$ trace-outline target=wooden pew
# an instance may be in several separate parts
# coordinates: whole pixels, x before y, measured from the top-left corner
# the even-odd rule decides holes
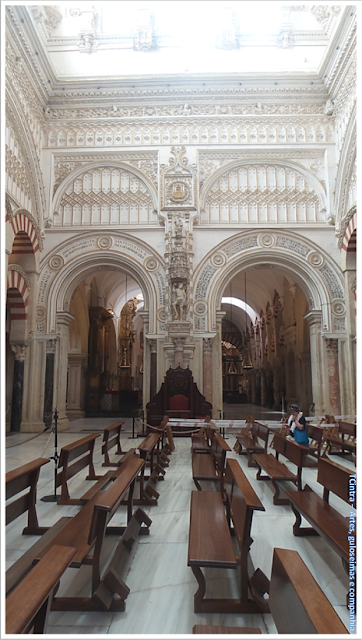
[[[188,564],[191,568],[198,583],[198,589],[194,597],[194,613],[254,613],[263,611],[258,604],[248,597],[248,583],[247,558],[251,542],[250,533],[253,510],[264,510],[263,507],[239,466],[236,460],[228,460],[225,478],[225,493],[227,497],[227,515],[223,502],[221,492],[195,491],[191,492],[191,502],[188,559]],[[202,567],[229,568],[239,570],[240,590],[240,596],[235,599],[205,599],[206,580],[202,571]],[[231,532],[235,534],[241,555],[236,557],[233,546]],[[228,518],[233,524],[233,530],[229,528]]]
[[[256,477],[259,480],[271,480],[274,489],[273,504],[278,505],[285,505],[290,503],[288,499],[279,497],[279,486],[277,481],[292,482],[297,485],[298,491],[302,491],[302,469],[304,457],[306,453],[306,449],[300,445],[278,434],[274,434],[273,445],[276,452],[275,457],[272,453],[253,454],[253,458],[258,466],[258,471]],[[281,463],[278,459],[279,455],[283,455],[289,460],[297,466],[297,473],[291,472],[285,464]],[[262,469],[266,475],[261,475]]]
[[[134,499],[134,504],[141,505],[157,505],[157,501],[160,494],[156,489],[156,483],[165,476],[165,471],[159,463],[160,448],[160,434],[156,433],[150,433],[138,447],[141,457],[144,461],[145,465],[140,476],[140,498]],[[149,467],[149,475],[145,476],[145,471],[146,467]]]
[[[85,501],[83,497],[79,498],[70,498],[68,486],[68,480],[88,466],[88,474],[85,480],[99,480],[96,490],[101,489],[109,480],[111,474],[107,473],[103,476],[96,476],[93,461],[93,456],[95,441],[101,434],[98,433],[89,435],[81,439],[62,447],[59,460],[58,467],[61,471],[57,473],[56,482],[56,487],[61,486],[61,496],[56,504],[79,505],[83,505]]]
[[[244,433],[235,434],[236,439],[240,447],[239,454],[242,455],[248,455],[248,466],[251,467],[256,465],[252,458],[252,453],[267,453],[269,433],[268,427],[257,422],[253,422],[250,427],[243,432]],[[261,440],[263,444],[261,446],[258,440]]]
[[[133,455],[120,467],[115,472],[117,476],[114,482],[105,490],[101,490],[71,519],[58,536],[54,538],[53,544],[61,544],[76,548],[76,554],[71,563],[71,567],[79,568],[83,565],[92,565],[91,597],[66,596],[53,598],[52,610],[81,611],[106,610],[115,611],[124,611],[126,598],[130,590],[122,579],[122,575],[118,565],[123,569],[125,565],[125,557],[128,557],[138,533],[147,534],[152,520],[139,508],[133,514],[133,495],[136,478],[144,466],[144,461],[138,455]],[[115,567],[112,560],[101,577],[101,554],[106,533],[122,536],[114,556],[117,566]],[[109,522],[119,507],[123,502],[123,498],[128,490],[127,509],[127,526],[108,526]],[[37,558],[42,559],[48,549],[44,549]]]
[[[349,549],[349,542],[348,537],[349,523],[348,519],[342,516],[336,509],[329,505],[329,493],[332,492],[351,506],[355,506],[355,495],[351,494],[350,479],[355,478],[355,474],[325,458],[321,457],[318,462],[318,473],[317,480],[323,487],[323,499],[308,487],[299,492],[286,492],[296,518],[293,530],[294,536],[315,535],[320,535],[342,559],[343,567],[348,573]],[[301,527],[301,515],[310,523],[311,527]]]
[[[251,586],[255,599],[260,599],[262,605],[263,593],[269,593],[269,599],[264,601],[266,611],[270,611],[279,634],[327,634],[349,634],[332,606],[297,552],[292,550],[274,548],[271,581],[258,568],[251,580]]]
[[[332,453],[337,454],[342,454],[346,452],[356,454],[356,424],[352,424],[340,421],[338,421],[335,433],[329,434],[325,434],[324,438],[327,444],[325,454]]]
[[[37,458],[36,460],[21,466],[11,471],[6,474],[6,501],[10,499],[24,490],[29,488],[28,492],[10,503],[6,505],[6,524],[8,524],[27,511],[28,515],[28,525],[23,530],[22,534],[35,535],[41,535],[48,529],[39,526],[36,509],[36,504],[37,484],[41,467],[51,461],[44,458]]]
[[[121,421],[113,424],[105,428],[103,432],[103,437],[102,454],[104,454],[104,461],[101,465],[105,467],[111,467],[118,466],[122,461],[111,462],[109,456],[109,450],[115,446],[117,447],[115,455],[120,456],[124,455],[125,451],[123,453],[120,440],[121,428],[125,421]]]
[[[214,434],[216,430],[212,426],[206,425],[208,426],[202,426],[199,432],[195,434],[191,434],[191,449],[192,453],[211,453],[211,445]]]
[[[42,537],[36,542],[16,561],[10,566],[6,572],[6,592],[7,597],[11,592],[29,572],[32,568],[34,561],[42,550],[49,547],[49,545],[63,528],[70,521],[71,517],[62,517],[51,528],[47,527],[39,527],[36,509],[36,501],[37,483],[41,467],[50,461],[44,458],[40,458],[21,466],[11,471],[6,474],[6,499],[9,500],[29,486],[29,492],[23,495],[6,505],[6,524],[9,524],[28,510],[28,526],[24,528],[23,534],[38,534]]]
[[[215,432],[212,439],[210,450],[210,455],[206,455],[203,453],[192,453],[192,469],[194,484],[200,492],[202,489],[199,483],[201,481],[217,481],[220,485],[221,493],[223,490],[223,478],[225,470],[226,455],[227,451],[230,451],[230,448],[221,435]]]
[[[61,577],[76,554],[76,549],[64,546],[53,545],[42,559],[32,570],[6,600],[6,634],[20,634],[27,633],[33,628],[33,634],[46,634],[46,626],[52,598]]]
[[[261,629],[257,628],[237,627],[229,627],[209,625],[194,625],[192,632],[194,634],[232,634],[237,635],[260,634],[261,636],[262,632]]]

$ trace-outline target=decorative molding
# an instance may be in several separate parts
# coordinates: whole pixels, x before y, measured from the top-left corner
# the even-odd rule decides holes
[[[335,357],[338,356],[338,339],[334,338],[325,338],[325,342],[328,355],[331,355]]]
[[[24,362],[25,360],[27,345],[23,343],[21,344],[10,344],[12,352],[13,350],[14,355],[14,359],[17,361]]]
[[[13,264],[9,264],[8,267],[8,272],[17,272],[21,276],[24,281],[26,285],[29,292],[31,288],[30,281],[25,271],[19,265]]]

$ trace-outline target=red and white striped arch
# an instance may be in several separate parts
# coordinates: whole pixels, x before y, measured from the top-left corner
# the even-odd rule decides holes
[[[11,224],[14,232],[15,238],[13,245],[12,253],[20,255],[39,252],[39,246],[37,234],[30,218],[23,213],[19,212],[12,217]]]
[[[7,295],[11,318],[11,320],[26,320],[27,316],[29,291],[26,283],[20,272],[13,270],[9,270],[7,277]]]
[[[342,249],[348,252],[356,251],[356,239],[357,217],[357,212],[355,212],[352,217],[347,226],[343,238]]]

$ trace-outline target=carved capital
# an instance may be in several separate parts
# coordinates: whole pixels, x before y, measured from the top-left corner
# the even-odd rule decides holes
[[[213,343],[213,339],[211,338],[204,338],[203,341],[203,354],[206,355],[212,355]]]
[[[172,340],[175,346],[175,350],[177,351],[181,351],[183,350],[183,346],[185,342],[186,338],[184,337],[174,337],[176,338],[172,338]]]
[[[11,346],[11,350],[12,350],[14,354],[15,360],[20,361],[25,361],[25,357],[27,345],[23,344],[12,344]]]
[[[150,339],[148,340],[150,348],[150,353],[157,353],[157,340],[155,339]]]
[[[46,354],[55,354],[56,348],[56,339],[46,340]]]
[[[338,356],[338,339],[334,338],[328,338],[330,339],[326,339],[326,347],[328,355]]]

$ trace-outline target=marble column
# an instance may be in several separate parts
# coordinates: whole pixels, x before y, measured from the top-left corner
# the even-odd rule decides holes
[[[340,382],[339,377],[338,354],[338,339],[332,338],[326,340],[328,368],[329,398],[330,412],[335,415],[340,415]]]
[[[43,420],[46,427],[50,427],[52,422],[53,410],[54,373],[54,368],[56,345],[56,340],[46,340],[46,364],[45,373],[44,396],[44,403]]]
[[[20,432],[22,417],[23,396],[24,384],[24,365],[25,361],[26,345],[24,344],[12,344],[11,348],[14,354],[14,364],[13,385],[10,432]]]
[[[149,339],[150,353],[150,400],[157,392],[157,339]]]
[[[55,377],[56,381],[54,392],[54,404],[58,411],[58,430],[69,429],[69,421],[66,414],[67,377],[69,344],[69,324],[74,318],[74,316],[68,312],[57,312],[57,329],[59,337],[59,346],[57,362],[55,367],[56,371]]]
[[[315,416],[322,415],[327,412],[326,401],[323,394],[323,359],[321,347],[321,311],[310,311],[303,317],[309,322],[310,340],[310,350],[311,370],[312,390],[313,402],[315,405]]]
[[[213,338],[203,338],[203,394],[206,400],[212,404],[213,396],[213,369],[212,364],[213,342]]]

